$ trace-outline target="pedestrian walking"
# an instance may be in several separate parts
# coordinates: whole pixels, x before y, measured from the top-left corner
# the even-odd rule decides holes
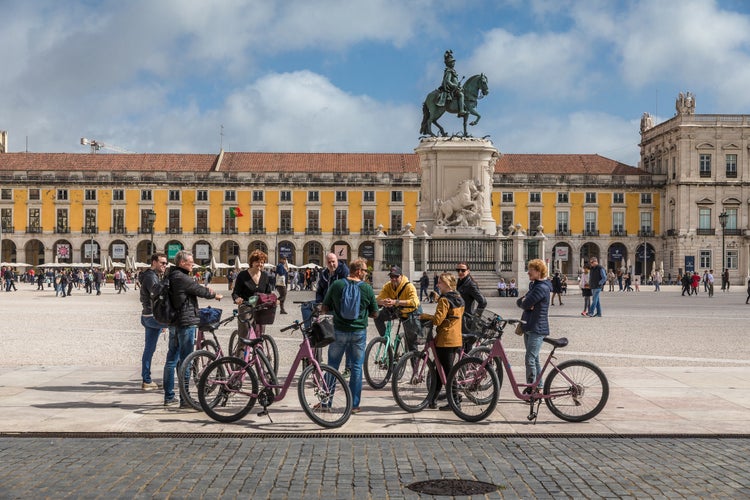
[[[279,299],[278,300],[280,308],[280,314],[287,314],[284,306],[287,293],[287,285],[289,274],[288,266],[286,257],[281,256],[279,263],[276,267],[275,286],[276,290],[279,295]]]
[[[580,284],[582,296],[584,300],[584,305],[583,309],[581,313],[582,316],[588,316],[588,311],[590,307],[591,303],[592,291],[589,285],[589,276],[590,270],[588,265],[584,265],[583,271],[581,275],[581,279]]]
[[[602,317],[602,312],[600,300],[600,294],[607,279],[607,273],[603,267],[599,263],[597,257],[591,257],[589,261],[590,266],[591,266],[589,274],[589,285],[592,291],[591,305],[589,306],[588,317]],[[545,268],[545,274],[546,276],[546,265]]]

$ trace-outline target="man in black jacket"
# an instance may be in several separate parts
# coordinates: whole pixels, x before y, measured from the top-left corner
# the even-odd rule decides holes
[[[470,325],[466,323],[468,319],[467,314],[475,316],[480,316],[486,307],[487,303],[486,299],[480,291],[478,286],[470,275],[470,268],[467,262],[461,262],[457,263],[456,270],[458,277],[456,289],[464,300],[465,306],[462,322],[462,334],[465,338],[471,331]],[[467,353],[472,347],[470,342],[465,342],[464,349]],[[476,309],[474,307],[476,301]]]
[[[165,398],[164,405],[169,406],[177,405],[177,399],[175,395],[174,378],[176,366],[193,351],[195,339],[196,327],[200,322],[197,297],[220,300],[222,296],[209,288],[198,284],[190,275],[194,261],[192,253],[183,250],[177,253],[174,259],[176,265],[168,272],[169,280],[170,299],[177,312],[177,318],[174,325],[169,326],[169,344],[163,377]]]

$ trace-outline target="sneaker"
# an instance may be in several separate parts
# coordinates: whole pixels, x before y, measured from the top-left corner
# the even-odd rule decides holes
[[[353,414],[357,414],[361,412],[361,408],[359,407],[355,407],[357,408],[352,408],[351,413]]]
[[[141,385],[142,390],[153,390],[158,389],[158,385],[154,382],[142,382],[142,387]]]
[[[439,411],[449,411],[451,410],[451,406],[448,404],[444,405],[439,407]]]
[[[437,409],[437,403],[433,401],[428,404],[429,409]]]
[[[348,368],[347,368],[343,371],[342,376],[343,378],[347,379],[350,377],[351,373],[350,369]]]
[[[197,410],[192,406],[189,404],[185,402],[180,402],[179,407],[180,410],[195,412],[199,411]]]
[[[580,314],[585,317],[589,315],[588,314],[586,311],[584,311]]]
[[[172,398],[164,401],[164,406],[167,407],[171,407],[178,406],[179,404],[179,402],[177,398]]]

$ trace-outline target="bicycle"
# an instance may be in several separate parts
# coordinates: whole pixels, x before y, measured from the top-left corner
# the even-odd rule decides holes
[[[236,318],[248,324],[248,331],[252,339],[256,337],[255,330],[252,321],[254,316],[252,308],[246,320],[238,317],[238,310],[234,309],[231,317],[214,324],[200,325],[196,339],[196,345],[204,346],[204,348],[195,350],[180,363],[178,371],[178,377],[181,400],[197,410],[202,410],[198,396],[198,382],[202,373],[210,363],[225,356],[216,336],[215,330],[232,321]],[[269,370],[276,372],[278,368],[278,348],[274,340],[271,336],[264,334],[260,336],[262,348],[269,364]],[[258,300],[252,298],[245,303],[254,308]],[[206,330],[212,335],[213,339],[205,339]],[[238,330],[234,330],[232,336],[238,336]],[[230,353],[234,351],[230,349]]]
[[[374,389],[381,389],[387,384],[390,378],[394,367],[398,362],[406,353],[406,342],[402,328],[403,320],[398,314],[398,317],[386,323],[386,329],[383,337],[378,336],[370,341],[367,346],[365,352],[365,360],[363,368],[365,378],[368,384]],[[398,320],[398,325],[394,334],[392,328],[393,322]]]
[[[267,310],[273,306],[267,305],[262,306],[258,305],[258,296],[252,296],[242,304],[250,308],[238,314],[238,320],[248,325],[248,336],[252,326],[254,331],[256,313]],[[278,347],[274,339],[270,335],[262,334],[264,351],[273,368],[274,372],[278,371],[279,365],[279,354]],[[239,341],[239,329],[235,329],[230,336],[228,352],[232,355],[239,357],[243,354]]]
[[[247,361],[234,357],[225,357],[212,362],[201,375],[198,387],[199,399],[204,412],[214,420],[225,423],[237,421],[249,413],[257,401],[264,409],[257,415],[270,417],[267,406],[284,399],[302,361],[307,360],[309,364],[302,372],[298,381],[298,397],[304,411],[313,422],[327,428],[340,427],[350,418],[352,410],[352,393],[340,373],[329,366],[317,363],[313,351],[313,347],[323,347],[320,340],[313,336],[314,326],[307,330],[298,320],[280,331],[301,330],[302,338],[298,352],[282,385],[278,383],[275,373],[267,369],[268,363],[264,353],[259,347],[261,338],[239,339],[249,353]]]
[[[486,358],[466,357],[455,364],[448,377],[448,382],[454,390],[448,391],[448,402],[455,414],[466,421],[477,422],[487,418],[495,409],[499,396],[499,385],[496,371],[491,364],[494,360],[504,368],[515,397],[530,404],[528,421],[536,421],[539,407],[543,399],[551,412],[560,419],[571,422],[581,422],[592,418],[599,414],[606,404],[609,394],[608,380],[601,369],[590,361],[574,359],[556,363],[555,351],[568,345],[567,338],[544,338],[544,342],[552,347],[534,383],[520,383],[516,381],[502,342],[503,328],[508,324],[519,324],[520,320],[505,320],[497,316],[489,327],[495,333],[495,340]],[[545,372],[551,368],[550,372],[544,380]]]
[[[447,376],[441,364],[437,360],[437,347],[431,321],[422,321],[422,333],[418,342],[425,338],[422,350],[411,351],[402,356],[393,370],[391,382],[392,392],[395,402],[406,412],[413,413],[423,410],[430,402],[437,400],[437,390],[436,377],[440,377],[440,380],[448,393]],[[459,354],[459,360],[465,355],[462,348]]]

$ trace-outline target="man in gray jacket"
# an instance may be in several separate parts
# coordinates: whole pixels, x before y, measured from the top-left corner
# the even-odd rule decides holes
[[[174,380],[175,370],[181,361],[187,357],[193,350],[195,339],[196,328],[200,321],[197,297],[220,300],[222,296],[209,288],[198,284],[190,275],[194,262],[193,254],[184,250],[177,253],[174,259],[176,265],[168,272],[171,303],[177,311],[177,318],[174,324],[169,326],[169,346],[164,371],[164,406],[176,406],[178,402],[175,393]],[[179,405],[187,407],[187,403]]]
[[[142,356],[142,390],[149,390],[157,389],[158,385],[152,381],[151,374],[151,366],[152,358],[156,348],[160,332],[166,325],[159,324],[153,316],[151,302],[151,292],[154,285],[158,283],[164,272],[168,263],[167,255],[158,251],[151,256],[151,267],[139,275],[140,289],[140,301],[142,306],[141,323],[145,329],[145,341],[144,350]]]

